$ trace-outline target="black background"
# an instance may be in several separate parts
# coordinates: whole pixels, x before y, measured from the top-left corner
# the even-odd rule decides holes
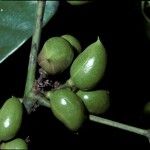
[[[149,117],[143,114],[143,105],[150,100],[149,89],[149,53],[150,45],[145,33],[142,14],[140,8],[140,2],[132,2],[121,1],[119,4],[107,1],[104,3],[96,1],[90,4],[76,7],[70,5],[65,2],[61,2],[58,11],[49,23],[43,28],[41,40],[41,46],[49,38],[55,36],[59,36],[63,34],[72,34],[80,40],[83,47],[84,48],[96,40],[98,35],[99,36],[108,53],[108,67],[105,76],[98,86],[98,88],[110,90],[111,104],[110,108],[106,113],[101,116],[117,121],[143,128],[150,128]],[[141,136],[131,133],[99,124],[88,121],[82,126],[78,133],[74,133],[70,131],[65,127],[52,115],[51,111],[46,108],[41,107],[34,113],[28,116],[25,112],[21,129],[17,135],[17,136],[25,139],[28,135],[31,141],[29,144],[30,149],[45,149],[58,148],[58,147],[70,149],[74,148],[89,147],[93,149],[105,147],[106,148],[119,148],[126,147],[126,148],[142,146],[142,149],[148,149],[149,145],[147,139]],[[20,49],[0,65],[0,82],[1,87],[0,98],[0,106],[8,98],[13,95],[20,97],[23,96],[27,69],[29,52],[30,52],[31,39],[29,39]]]

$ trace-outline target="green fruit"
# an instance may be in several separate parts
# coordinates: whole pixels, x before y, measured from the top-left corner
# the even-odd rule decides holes
[[[81,50],[81,45],[78,39],[71,35],[66,34],[66,35],[61,36],[68,41],[74,48],[77,52],[77,53],[81,53],[82,48]]]
[[[4,149],[15,150],[27,150],[28,148],[27,144],[26,143],[23,139],[18,138],[16,139],[15,139],[11,141],[4,143],[3,142],[0,146],[0,149]]]
[[[146,114],[150,114],[150,102],[147,102],[144,107],[144,113]]]
[[[74,93],[69,89],[59,89],[52,93],[50,97],[50,102],[52,111],[56,118],[60,120],[63,124],[71,130],[76,131],[80,128],[83,123],[85,119],[85,108],[83,103],[81,99]]]
[[[101,114],[105,112],[106,112],[106,111],[109,107],[110,102],[109,101],[109,92],[104,90],[90,91],[83,91],[79,90],[76,94],[82,99],[86,107],[89,112],[89,113],[94,114]]]
[[[6,101],[1,109],[0,114],[0,141],[4,141],[12,139],[17,133],[21,125],[22,119],[23,109],[22,105],[18,99],[18,98],[13,97],[11,98]]]
[[[53,37],[46,41],[41,51],[38,56],[38,63],[47,73],[52,75],[63,72],[72,62],[74,55],[73,48],[69,42],[63,38],[61,37]]]
[[[71,67],[70,73],[71,77],[71,78],[68,82],[72,83],[74,85],[78,88],[82,90],[88,90],[94,88],[96,85],[102,78],[104,74],[106,67],[106,53],[105,49],[99,39],[96,42],[90,45],[76,58]]]
[[[81,5],[91,2],[89,1],[77,0],[67,0],[68,3],[72,5]]]

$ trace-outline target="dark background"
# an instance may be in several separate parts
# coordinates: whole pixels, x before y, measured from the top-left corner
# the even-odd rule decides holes
[[[129,2],[121,1],[119,4],[107,1],[104,3],[96,1],[96,2],[82,6],[75,7],[61,1],[58,11],[49,23],[44,28],[42,32],[41,47],[48,38],[55,36],[59,36],[63,34],[72,34],[80,40],[83,48],[96,41],[98,35],[106,49],[108,56],[108,67],[105,76],[98,86],[101,89],[107,89],[110,91],[111,103],[110,109],[106,113],[101,116],[117,121],[143,128],[150,128],[150,124],[149,122],[150,116],[143,115],[143,110],[144,104],[150,100],[149,89],[149,66],[150,62],[149,55],[150,44],[145,34],[143,19],[140,8],[140,2]],[[70,131],[65,127],[52,115],[51,111],[46,108],[41,107],[34,113],[28,116],[25,112],[22,126],[17,136],[25,139],[28,135],[31,141],[29,144],[30,149],[39,149],[58,148],[58,147],[70,149],[74,148],[89,147],[93,149],[104,147],[119,148],[125,147],[127,148],[140,146],[144,149],[149,149],[149,144],[146,138],[138,135],[103,125],[87,121],[85,123],[78,133],[74,133]],[[24,89],[27,69],[29,52],[30,52],[31,39],[29,39],[20,49],[0,65],[0,86],[1,84],[0,101],[0,105],[8,98],[13,95],[20,97],[23,96]]]

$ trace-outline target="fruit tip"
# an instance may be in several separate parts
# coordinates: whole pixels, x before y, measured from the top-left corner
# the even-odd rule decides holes
[[[105,48],[102,42],[101,41],[100,37],[98,35],[97,37],[97,41],[95,43],[101,44],[99,45],[104,48],[105,50]]]
[[[101,37],[97,36],[97,40],[100,40],[100,38]]]
[[[98,35],[97,38],[96,42],[102,43],[101,42],[100,37]]]

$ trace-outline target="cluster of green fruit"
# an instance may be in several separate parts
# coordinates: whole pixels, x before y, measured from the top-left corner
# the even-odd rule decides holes
[[[63,124],[71,130],[76,131],[80,128],[86,118],[88,114],[102,114],[108,109],[109,105],[109,95],[108,91],[104,90],[98,90],[92,91],[98,83],[102,78],[104,74],[106,67],[106,53],[105,49],[99,39],[99,37],[97,41],[90,45],[83,51],[82,50],[80,43],[76,38],[70,35],[64,35],[60,37],[53,37],[46,41],[41,51],[38,56],[38,63],[43,69],[47,74],[54,75],[61,73],[69,67],[70,67],[70,79],[67,80],[65,86],[59,87],[50,91],[45,92],[45,97],[49,98],[51,109],[55,117],[60,120]],[[14,139],[19,130],[22,121],[23,107],[21,102],[19,98],[13,97],[6,101],[0,110],[0,149],[27,149],[27,145],[25,141],[19,138]],[[74,53],[78,53],[78,57],[77,55],[76,59]]]
[[[64,87],[56,89],[46,92],[46,96],[50,101],[51,109],[56,118],[57,118],[66,126],[70,129],[74,131],[78,130],[84,121],[87,116],[87,112],[91,114],[102,114],[108,109],[109,105],[109,92],[105,90],[98,90],[92,91],[103,77],[106,67],[107,58],[105,49],[99,39],[99,37],[96,42],[90,44],[83,52],[80,43],[78,39],[71,35],[64,35],[60,37],[53,37],[47,40],[38,56],[38,63],[48,74],[53,75],[62,73],[66,69],[70,66],[70,79],[67,80]],[[74,52],[78,53],[78,57],[74,58]]]

